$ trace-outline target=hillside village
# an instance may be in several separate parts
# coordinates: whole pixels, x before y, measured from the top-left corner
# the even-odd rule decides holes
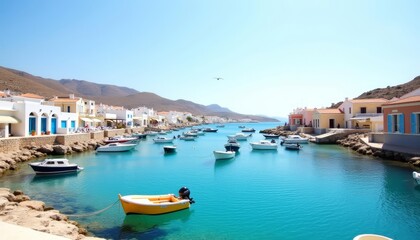
[[[74,96],[74,93],[64,97],[57,96],[50,99],[31,93],[27,93],[19,95],[13,95],[10,91],[0,92],[0,108],[2,112],[0,119],[0,137],[7,138],[12,136],[21,137],[57,134],[64,134],[88,132],[107,129],[134,128],[134,127],[167,129],[182,126],[187,126],[201,124],[233,122],[248,122],[252,120],[248,119],[235,119],[223,118],[216,116],[196,116],[188,112],[179,112],[175,111],[163,112],[158,112],[153,109],[142,106],[137,108],[129,109],[119,106],[113,106],[95,103],[95,101]]]

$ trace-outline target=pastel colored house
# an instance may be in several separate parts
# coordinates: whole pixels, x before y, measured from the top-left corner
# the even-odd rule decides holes
[[[325,133],[330,129],[335,128],[340,128],[344,123],[344,113],[339,109],[314,109],[313,116],[313,125],[314,131],[316,134],[320,134]]]
[[[369,137],[369,141],[379,143],[383,143],[383,149],[399,149],[403,148],[405,153],[409,152],[415,155],[420,155],[420,88],[412,92],[403,96],[399,99],[388,102],[382,106],[383,111],[384,133],[372,133]]]
[[[382,98],[370,99],[350,99],[346,98],[344,102],[340,105],[339,109],[344,113],[344,128],[360,128],[369,129],[372,131],[383,131],[383,120],[382,105],[390,101]]]
[[[77,114],[72,114],[62,113],[59,107],[53,106],[44,100],[43,97],[33,94],[24,94],[19,96],[12,96],[9,98],[0,100],[0,108],[3,114],[8,114],[9,118],[8,127],[4,126],[4,137],[8,137],[10,134],[14,136],[24,136],[48,134],[67,133],[69,129],[68,128],[72,123],[77,124]],[[10,121],[14,120],[14,122]]]

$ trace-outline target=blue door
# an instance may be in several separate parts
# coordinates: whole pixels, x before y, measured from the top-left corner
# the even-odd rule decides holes
[[[52,118],[51,121],[51,132],[52,134],[56,134],[57,126],[57,120],[56,118]]]
[[[33,132],[31,131],[36,131],[36,118],[34,117],[30,117],[29,120],[29,133]]]
[[[46,117],[42,117],[41,120],[41,132],[44,132],[44,134],[47,130],[47,119]]]

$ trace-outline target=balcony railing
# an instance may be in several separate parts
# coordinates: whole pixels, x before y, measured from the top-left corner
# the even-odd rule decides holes
[[[358,113],[354,116],[357,117],[376,117],[383,116],[383,113]]]

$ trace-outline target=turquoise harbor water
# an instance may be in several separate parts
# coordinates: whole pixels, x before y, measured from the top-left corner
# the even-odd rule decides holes
[[[125,215],[119,202],[100,214],[82,217],[71,217],[97,236],[109,239],[316,239],[351,239],[358,234],[367,233],[381,234],[400,240],[418,239],[420,232],[420,187],[415,185],[411,175],[412,171],[392,163],[357,154],[340,146],[307,144],[300,152],[285,150],[281,145],[277,151],[252,151],[248,142],[264,139],[257,131],[248,141],[242,141],[240,151],[235,159],[214,161],[212,150],[223,150],[229,134],[240,132],[239,124],[228,124],[216,133],[207,133],[194,142],[175,140],[177,154],[165,155],[161,144],[154,144],[151,137],[141,142],[135,151],[127,153],[86,153],[69,156],[70,161],[78,163],[86,169],[78,174],[49,177],[37,177],[27,164],[23,164],[20,170],[0,178],[1,186],[13,189],[21,189],[32,198],[43,201],[66,214],[89,214],[103,209],[117,201],[117,195],[177,193],[180,187],[187,186],[196,202],[190,209],[160,216]],[[245,124],[258,130],[276,127],[274,123]],[[174,131],[170,136],[182,134]]]

